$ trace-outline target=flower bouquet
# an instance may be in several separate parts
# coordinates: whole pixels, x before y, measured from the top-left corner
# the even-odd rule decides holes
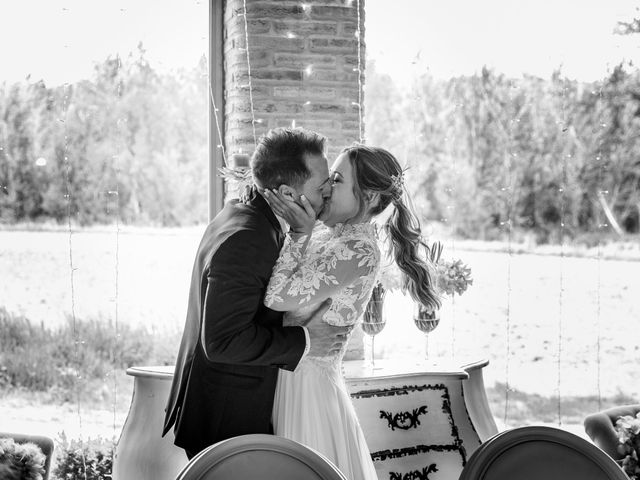
[[[426,256],[435,268],[435,283],[437,291],[442,295],[451,296],[455,294],[462,295],[473,283],[471,276],[471,269],[459,259],[451,260],[447,260],[442,258],[443,245],[439,242],[435,242],[430,246],[426,246]],[[400,290],[404,291],[400,272],[397,265],[393,264],[382,267],[379,277],[381,286],[388,290]]]
[[[461,296],[467,290],[469,286],[473,284],[473,280],[471,277],[471,269],[459,259],[455,260],[438,262],[436,265],[437,276],[436,274],[436,285],[438,289],[442,294],[452,296],[456,293]]]
[[[427,257],[435,268],[435,285],[438,292],[442,295],[453,296],[456,292],[459,296],[466,291],[473,281],[471,277],[471,269],[459,260],[442,260],[443,245],[439,242],[435,242],[430,246],[425,246]],[[414,316],[414,322],[418,329],[426,334],[434,330],[440,322],[439,312],[432,309],[424,305],[418,303],[415,307]]]
[[[631,480],[640,480],[640,466],[639,462],[640,450],[640,411],[635,417],[631,416],[622,416],[616,421],[615,428],[620,443],[618,447],[619,452],[625,456],[620,462],[622,468]]]

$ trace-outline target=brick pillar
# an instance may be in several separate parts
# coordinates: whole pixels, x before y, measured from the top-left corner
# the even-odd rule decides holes
[[[300,1],[246,0],[246,30],[243,0],[226,0],[224,16],[225,146],[228,156],[240,153],[252,154],[257,138],[271,128],[295,125],[319,132],[328,138],[328,157],[331,164],[342,148],[360,139],[360,111],[358,105],[362,99],[360,87],[364,82],[365,45],[364,38],[364,0],[306,0]],[[358,327],[351,341],[346,358],[363,358],[363,333]],[[358,68],[358,40],[357,35],[358,13],[360,14],[360,83]],[[246,38],[248,38],[249,68],[247,64]]]
[[[361,31],[360,53],[361,67],[364,71],[364,0],[314,0],[298,1],[246,0],[247,16],[246,36],[243,0],[226,0],[224,53],[225,63],[225,146],[229,153],[251,153],[254,148],[254,140],[249,85],[251,81],[256,137],[275,127],[295,125],[317,131],[328,138],[328,154],[331,162],[342,148],[360,139],[359,122],[358,40],[356,36],[359,3]],[[247,36],[249,45],[250,77],[248,73],[246,45]],[[362,72],[361,83],[365,82]]]

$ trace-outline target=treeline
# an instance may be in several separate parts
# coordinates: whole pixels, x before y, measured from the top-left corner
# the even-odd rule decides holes
[[[400,86],[368,65],[365,98],[367,143],[387,147],[410,167],[406,176],[416,204],[424,218],[446,222],[460,235],[475,238],[497,238],[511,232],[531,232],[540,241],[558,241],[561,235],[571,238],[613,232],[638,233],[640,225],[640,71],[620,65],[606,78],[595,83],[579,83],[556,73],[549,79],[530,77],[514,79],[487,69],[476,75],[438,81],[427,75],[414,79],[410,86]],[[141,49],[127,59],[109,58],[96,67],[94,79],[54,88],[28,81],[0,87],[0,221],[6,223],[46,220],[66,222],[70,213],[72,221],[85,224],[113,222],[117,214],[121,222],[148,225],[183,225],[207,221],[207,67],[205,59],[192,70],[161,74],[152,68]]]
[[[161,74],[150,67],[142,47],[127,59],[109,58],[96,67],[93,79],[49,89],[43,82],[26,81],[0,87],[0,221],[6,223],[51,220],[66,222],[70,214],[73,223],[86,224],[114,222],[117,214],[121,222],[157,225],[180,225],[205,222],[207,218],[207,170],[208,166],[207,117],[208,109],[207,64],[205,59],[192,70]]]
[[[485,68],[480,74],[441,81],[425,76],[415,79],[410,88],[399,89],[386,75],[375,74],[375,65],[368,69],[366,97],[368,143],[386,146],[409,166],[406,176],[419,209],[427,219],[445,221],[460,235],[475,238],[504,238],[507,233],[530,232],[541,242],[580,237],[584,239],[612,232],[623,235],[640,231],[640,72],[619,64],[607,78],[593,83],[582,83],[564,78],[557,72],[548,80],[530,76],[516,80]]]

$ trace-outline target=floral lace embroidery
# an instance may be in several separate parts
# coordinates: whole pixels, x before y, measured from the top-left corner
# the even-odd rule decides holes
[[[265,297],[264,304],[268,306],[278,303],[283,303],[284,299],[278,295],[284,288],[290,275],[297,267],[303,256],[303,248],[307,240],[307,236],[302,236],[294,241],[291,236],[287,235],[271,277]],[[284,273],[289,271],[289,274]]]
[[[369,224],[358,224],[354,225],[338,225],[332,230],[325,227],[315,230],[305,250],[306,236],[294,239],[288,236],[275,266],[265,297],[265,305],[290,305],[292,310],[302,311],[328,297],[332,297],[332,305],[322,320],[334,325],[347,325],[355,323],[361,316],[374,284],[380,261],[380,255],[373,226]],[[296,317],[292,311],[290,317]]]

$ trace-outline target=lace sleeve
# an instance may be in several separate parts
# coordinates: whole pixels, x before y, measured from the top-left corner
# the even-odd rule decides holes
[[[284,245],[271,277],[265,298],[265,305],[274,310],[287,311],[298,309],[308,304],[317,303],[336,294],[342,289],[355,283],[359,280],[370,278],[378,263],[377,248],[373,242],[362,239],[354,239],[334,241],[319,245],[317,251],[305,252],[308,238],[293,239],[288,237]]]

